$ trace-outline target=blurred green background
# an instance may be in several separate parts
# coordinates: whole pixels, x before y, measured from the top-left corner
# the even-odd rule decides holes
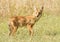
[[[60,42],[60,0],[0,0],[0,42]],[[32,38],[32,40],[30,40],[30,36],[28,31],[26,27],[19,27],[17,31],[15,36],[10,36],[10,38],[8,34],[9,32],[8,23],[8,19],[13,16],[18,16],[23,15],[21,16],[31,15],[33,12],[33,7],[36,6],[39,10],[44,3],[44,8],[43,13],[40,19],[38,19],[40,20],[36,22],[33,28],[34,32],[34,34]]]

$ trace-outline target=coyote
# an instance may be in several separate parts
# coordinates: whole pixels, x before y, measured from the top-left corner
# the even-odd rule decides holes
[[[10,32],[9,35],[14,35],[16,32],[19,26],[27,26],[29,33],[32,37],[33,33],[33,32],[32,28],[36,21],[41,17],[43,10],[44,7],[42,6],[40,10],[38,12],[37,8],[34,7],[34,11],[32,15],[24,16],[15,16],[10,18],[8,24],[9,22],[8,26],[9,24],[9,28]]]

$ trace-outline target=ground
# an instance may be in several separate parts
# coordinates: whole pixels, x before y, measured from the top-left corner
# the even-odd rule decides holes
[[[59,25],[60,21],[60,16],[52,15],[47,15],[43,14],[41,18],[40,17],[39,21],[36,22],[33,28],[34,32],[34,34],[32,38],[32,40],[30,40],[30,36],[28,31],[26,27],[19,27],[17,31],[15,36],[10,36],[8,35],[9,31],[8,25],[6,24],[8,24],[6,19],[5,21],[4,21],[0,23],[0,42],[60,42],[60,23]]]

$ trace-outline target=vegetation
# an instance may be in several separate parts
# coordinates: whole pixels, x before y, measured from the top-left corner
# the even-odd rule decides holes
[[[46,1],[42,0],[44,1],[40,0],[32,0],[34,1],[28,0],[7,0],[3,1],[5,0],[0,0],[0,42],[60,42],[60,7],[59,9],[60,5],[60,0],[44,0]],[[19,27],[19,29],[17,31],[15,36],[9,36],[8,33],[9,33],[8,20],[10,17],[18,15],[20,16],[21,14],[22,16],[31,15],[33,12],[33,7],[36,6],[39,10],[40,8],[43,4],[44,2],[44,10],[42,15],[40,19],[38,19],[40,20],[36,22],[33,28],[34,32],[34,34],[32,38],[32,40],[30,40],[30,36],[26,27]]]

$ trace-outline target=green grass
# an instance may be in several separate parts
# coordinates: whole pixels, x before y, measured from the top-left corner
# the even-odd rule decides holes
[[[15,36],[9,36],[8,34],[9,32],[7,20],[5,20],[1,22],[0,23],[0,42],[60,42],[60,16],[49,14],[50,15],[44,14],[43,14],[41,18],[40,17],[39,21],[37,21],[33,28],[34,32],[34,34],[32,38],[32,40],[30,40],[30,36],[28,31],[26,27],[21,27],[23,28],[19,27],[18,29]]]
[[[24,0],[11,0],[9,1],[9,0],[7,2],[3,0],[0,3],[1,8],[0,8],[0,42],[60,42],[60,0],[45,0],[45,1],[43,0],[44,1],[44,10],[43,10],[44,11],[43,14],[40,19],[35,23],[34,27],[33,26],[34,34],[31,40],[30,40],[30,37],[28,30],[25,26],[24,27],[19,27],[17,31],[15,36],[10,36],[8,35],[9,33],[8,23],[7,22],[10,17],[14,16],[14,15],[19,15],[20,16],[21,15],[25,16],[25,15],[31,15],[32,14],[34,9],[33,9],[34,5],[40,10],[40,7],[42,6],[43,3],[42,0],[38,0],[38,1],[36,0],[31,1],[31,0],[26,0],[24,1]],[[16,6],[16,4],[18,5]],[[25,1],[27,1],[25,2]],[[26,6],[25,6],[26,5]],[[2,11],[2,12],[1,12]]]

